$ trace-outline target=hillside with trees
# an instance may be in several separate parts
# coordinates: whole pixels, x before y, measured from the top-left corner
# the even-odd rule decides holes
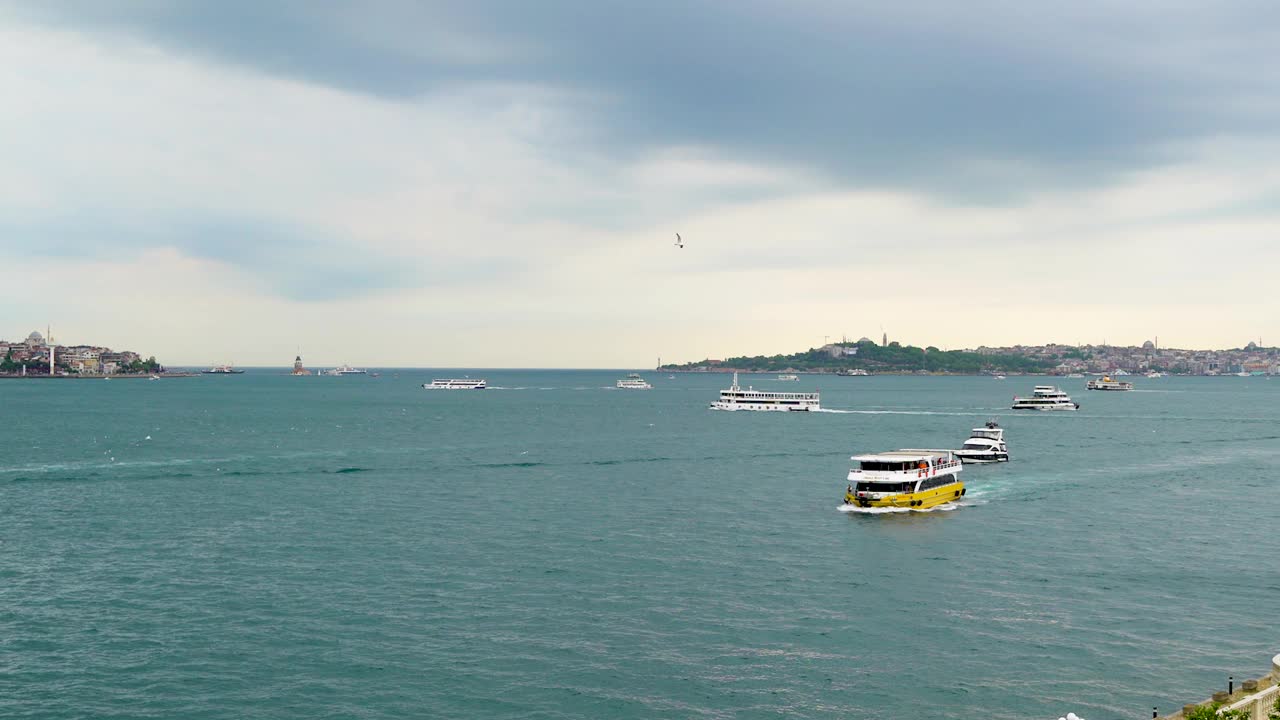
[[[773,372],[789,371],[836,372],[842,370],[862,369],[871,372],[915,372],[977,374],[1002,372],[1027,373],[1045,372],[1054,366],[1054,361],[1011,354],[987,354],[957,350],[945,351],[932,346],[925,348],[891,342],[886,347],[864,339],[858,342],[837,343],[826,348],[815,348],[789,355],[734,357],[719,361],[706,360],[692,363],[663,365],[660,369],[671,371],[700,371],[733,370]]]

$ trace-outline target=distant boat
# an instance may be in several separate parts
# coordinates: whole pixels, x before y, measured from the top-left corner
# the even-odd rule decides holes
[[[444,379],[433,379],[431,383],[422,385],[423,389],[428,389],[432,390],[439,389],[449,390],[468,389],[486,389],[487,384],[485,379],[455,378],[448,378]]]
[[[995,381],[996,380],[1005,380],[1008,378],[1004,375],[1002,374],[998,374],[994,376]]]
[[[799,379],[797,375],[793,374],[781,374],[777,376],[777,380],[782,381],[798,381]]]
[[[229,365],[215,365],[209,369],[202,371],[202,374],[211,375],[220,375],[243,374],[244,370],[238,370]]]
[[[363,375],[368,375],[367,371],[362,369],[357,369],[346,364],[343,365],[328,371],[325,374],[332,376]]]
[[[865,369],[859,368],[853,369],[844,369],[837,371],[836,376],[855,377],[868,376],[869,374]]]
[[[1115,380],[1108,376],[1101,377],[1103,378],[1088,381],[1086,384],[1086,390],[1113,391],[1132,391],[1134,386],[1131,382]]]
[[[631,373],[625,379],[621,379],[616,382],[616,387],[620,389],[651,389],[652,385],[646,381],[638,373]]]
[[[1079,404],[1072,401],[1070,397],[1055,386],[1038,385],[1034,387],[1032,397],[1014,397],[1012,409],[1017,410],[1029,409],[1046,411],[1063,410],[1079,410]]]
[[[720,399],[710,405],[710,409],[730,411],[744,410],[759,411],[810,411],[819,410],[819,393],[801,393],[757,391],[750,387],[745,390],[741,389],[738,383],[738,373],[734,372],[731,387],[720,392]]]

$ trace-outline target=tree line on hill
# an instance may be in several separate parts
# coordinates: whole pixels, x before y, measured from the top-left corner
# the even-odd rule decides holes
[[[885,347],[869,341],[854,343],[837,343],[836,347],[856,348],[856,354],[834,356],[826,350],[815,348],[789,355],[734,357],[714,364],[709,361],[663,365],[662,370],[689,370],[714,367],[739,370],[771,372],[789,370],[814,371],[832,371],[862,369],[872,372],[943,372],[963,374],[975,374],[1001,372],[1018,372],[1027,373],[1044,372],[1055,366],[1057,361],[1009,354],[984,354],[959,350],[944,351],[932,346],[925,348],[891,342]]]

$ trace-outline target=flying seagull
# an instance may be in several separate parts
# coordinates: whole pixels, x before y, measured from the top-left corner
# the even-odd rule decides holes
[[[676,233],[676,239],[675,246],[678,248],[683,248],[684,246],[682,239],[679,233]]]

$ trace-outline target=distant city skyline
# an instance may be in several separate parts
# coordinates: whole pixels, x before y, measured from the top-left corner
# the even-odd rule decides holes
[[[361,4],[0,2],[1,163],[0,168],[0,324],[14,340],[52,323],[55,335],[144,350],[171,365],[289,366],[299,347],[307,366],[634,367],[711,357],[792,352],[837,332],[949,348],[1048,343],[1137,343],[1159,336],[1163,347],[1222,349],[1270,335],[1280,304],[1266,271],[1280,265],[1280,102],[1280,55],[1266,5],[1171,2],[1158,9],[1097,3],[1045,4],[1026,12],[980,0],[963,8],[828,2],[606,6],[552,0],[535,4]]]

